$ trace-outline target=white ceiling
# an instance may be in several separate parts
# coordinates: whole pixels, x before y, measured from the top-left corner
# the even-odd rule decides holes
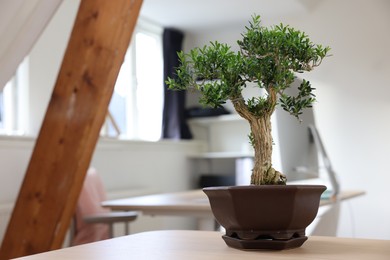
[[[0,35],[1,39],[0,44],[0,91],[7,82],[14,74],[17,67],[30,50],[52,16],[60,5],[62,0],[0,0]]]
[[[316,6],[321,0],[144,0],[141,12],[141,17],[167,27],[174,27],[186,31],[196,31],[229,26],[241,26],[246,23],[254,13],[261,15],[264,19],[276,17],[295,15],[301,15],[306,13]]]

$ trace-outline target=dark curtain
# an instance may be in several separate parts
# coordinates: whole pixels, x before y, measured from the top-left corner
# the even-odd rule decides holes
[[[165,83],[167,77],[175,78],[175,68],[179,66],[179,62],[177,52],[182,50],[183,33],[174,29],[166,28],[163,33],[163,47],[164,69],[164,98],[163,121],[163,138],[172,139],[191,139],[192,135],[186,121],[185,111],[186,95],[186,91],[170,91]]]

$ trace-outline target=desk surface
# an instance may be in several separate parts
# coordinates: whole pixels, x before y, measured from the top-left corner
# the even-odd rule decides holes
[[[202,190],[191,190],[182,192],[168,193],[151,195],[129,198],[113,200],[103,202],[103,206],[111,208],[113,210],[139,210],[143,212],[143,214],[150,215],[187,215],[199,217],[213,217],[208,199]],[[340,193],[339,198],[341,200],[349,199],[358,196],[363,195],[364,191],[345,191]],[[321,200],[320,206],[328,205],[332,203],[332,200],[326,199],[328,200]]]
[[[388,260],[390,255],[390,240],[374,240],[327,237],[311,237],[299,248],[281,251],[246,251],[230,248],[225,244],[221,237],[221,233],[210,231],[152,231],[93,243],[49,252],[26,257],[21,259],[29,260],[40,259],[38,260],[53,259],[59,260],[64,259],[70,259],[75,260],[80,259],[109,260],[126,259],[151,259],[155,260],[162,259],[180,260],[203,259],[225,259],[223,260],[236,259],[244,260],[249,259],[287,259],[292,260],[319,259],[336,260],[341,259],[368,260]]]
[[[111,208],[113,210],[141,210],[144,214],[151,215],[186,215],[202,217],[212,217],[211,208],[207,197],[202,190],[193,190],[189,191],[170,193],[166,193],[121,199],[113,200],[103,202],[102,206]]]

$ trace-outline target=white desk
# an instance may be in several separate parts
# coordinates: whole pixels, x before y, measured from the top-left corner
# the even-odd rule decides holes
[[[350,259],[357,260],[389,260],[390,254],[390,240],[377,240],[355,239],[328,237],[311,237],[299,248],[281,251],[246,251],[230,248],[225,243],[221,237],[221,233],[209,231],[153,231],[101,241],[93,243],[49,252],[26,257],[19,259],[32,260],[42,260],[51,259],[61,260],[70,259],[74,260],[81,259],[108,260],[133,259],[146,259],[157,260],[161,259],[180,260],[196,260],[200,259],[205,260],[214,259],[234,260],[238,259],[243,260],[253,259],[284,260],[303,260],[307,259],[340,260]]]
[[[132,210],[138,210],[143,212],[143,214],[150,215],[188,216],[203,217],[213,217],[208,199],[205,193],[200,189],[198,190],[193,190],[181,192],[166,193],[150,195],[128,198],[105,201],[101,204],[105,207],[109,207],[113,210],[123,210],[127,211]]]
[[[159,194],[136,197],[106,201],[101,204],[105,207],[109,207],[113,210],[129,211],[134,210],[141,211],[145,215],[186,216],[193,216],[198,218],[198,228],[202,230],[213,230],[213,222],[214,218],[210,206],[208,199],[202,190],[195,190],[180,192]],[[344,200],[365,194],[363,191],[345,191],[340,193],[339,200]],[[321,206],[332,204],[332,200],[321,200],[320,205]]]

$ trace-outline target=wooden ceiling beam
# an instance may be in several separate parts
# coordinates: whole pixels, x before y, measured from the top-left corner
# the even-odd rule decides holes
[[[105,118],[116,80],[133,32],[143,0],[82,0],[79,9],[58,77],[23,182],[6,231],[0,251],[0,259],[8,259],[61,248],[67,231],[72,218],[77,200],[99,136],[100,130]]]

